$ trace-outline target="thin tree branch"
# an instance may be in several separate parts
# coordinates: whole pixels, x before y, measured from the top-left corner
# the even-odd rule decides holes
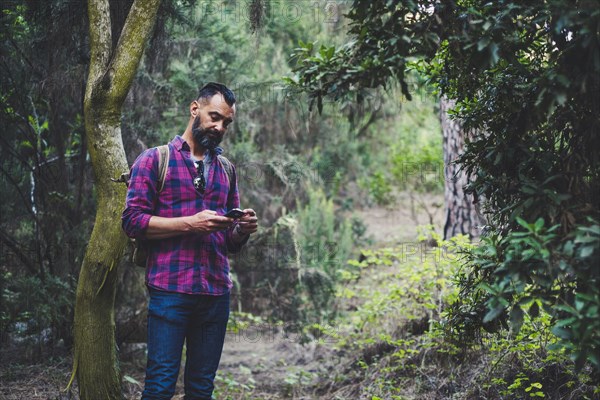
[[[27,268],[32,275],[37,276],[39,271],[36,268],[36,264],[19,246],[18,242],[8,235],[4,230],[0,228],[0,242],[4,243],[8,248],[14,252],[14,253],[19,259]]]
[[[29,199],[24,195],[20,188],[18,184],[12,177],[9,173],[3,169],[1,164],[0,166],[0,172],[1,172],[6,176],[8,180],[16,189],[16,190],[27,209],[27,210],[33,217],[37,222],[37,217],[29,205],[30,203]]]
[[[358,138],[362,137],[366,132],[369,126],[373,124],[376,120],[379,112],[381,110],[381,106],[377,108],[370,114],[368,121],[358,130],[357,137]]]
[[[126,20],[113,57],[108,68],[108,73],[112,76],[109,95],[116,105],[121,105],[125,98],[135,77],[144,49],[145,45],[150,37],[156,20],[158,10],[161,0],[135,0],[131,8]]]
[[[34,171],[34,167],[33,167],[29,164],[25,158],[21,157],[18,153],[5,138],[1,135],[0,134],[0,139],[4,144],[4,149],[8,149],[7,150],[13,157],[21,162],[22,166],[28,170],[29,172],[33,172]]]
[[[96,86],[96,82],[101,78],[106,71],[106,68],[109,63],[112,46],[111,21],[110,16],[110,8],[108,0],[98,0],[94,1],[88,1],[88,12],[89,24],[90,46],[91,52],[90,59],[88,81],[94,84],[87,84],[86,98],[91,98],[92,92]]]

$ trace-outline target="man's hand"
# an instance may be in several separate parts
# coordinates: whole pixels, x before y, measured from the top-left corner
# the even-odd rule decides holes
[[[219,215],[214,210],[204,210],[192,216],[191,215],[189,223],[192,232],[207,234],[228,229],[233,223],[235,219]]]
[[[227,230],[236,221],[232,218],[219,215],[213,210],[204,210],[191,216],[169,218],[154,216],[151,217],[145,235],[147,239],[164,239],[173,237],[184,234],[196,233],[203,234],[210,234],[214,232]],[[256,219],[254,216],[255,226],[256,228]],[[254,210],[250,210],[254,214]]]
[[[256,232],[258,228],[258,219],[256,214],[253,209],[243,209],[245,215],[237,220],[238,227],[237,229],[239,234],[245,236]]]

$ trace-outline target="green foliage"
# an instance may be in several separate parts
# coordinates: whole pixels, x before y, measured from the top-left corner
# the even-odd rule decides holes
[[[407,66],[415,60],[444,95],[458,102],[454,112],[469,133],[467,148],[459,161],[472,179],[468,189],[485,201],[489,236],[458,277],[462,301],[454,309],[455,329],[472,333],[481,328],[496,331],[509,317],[516,331],[521,322],[522,302],[539,301],[541,305],[552,308],[552,313],[561,323],[553,329],[581,367],[586,360],[597,366],[598,341],[594,325],[588,330],[584,328],[590,319],[600,319],[598,308],[598,272],[589,267],[597,260],[594,237],[590,235],[599,218],[600,169],[598,125],[600,80],[599,9],[595,1],[469,2],[400,1],[396,2],[356,0],[350,12],[352,41],[335,48],[302,44],[296,52],[297,64],[289,84],[306,91],[321,111],[325,96],[339,99],[355,93],[359,100],[367,87],[387,86],[392,78],[397,80],[408,99]],[[585,229],[589,246],[574,240]],[[540,221],[524,227],[522,221]]]
[[[456,316],[452,309],[462,294],[454,278],[476,247],[465,237],[457,237],[445,242],[430,228],[424,228],[416,243],[408,243],[395,247],[361,251],[361,260],[351,260],[338,290],[338,299],[347,311],[338,318],[337,347],[352,358],[350,372],[346,371],[345,380],[355,382],[360,389],[352,394],[351,398],[413,398],[420,397],[469,399],[474,398],[506,399],[541,398],[567,398],[575,394],[582,398],[594,398],[599,388],[595,373],[588,365],[578,372],[576,366],[563,349],[555,345],[561,341],[551,332],[556,319],[542,307],[536,306],[534,302],[522,303],[523,313],[519,330],[513,329],[510,335],[480,333],[478,346],[465,347],[463,340],[450,341],[449,330],[457,325],[449,319]],[[328,375],[328,385],[339,376]],[[444,385],[448,380],[454,383],[451,387]],[[428,247],[433,240],[437,247]]]
[[[534,223],[528,223],[517,217],[518,222],[525,230],[513,231],[504,237],[486,237],[480,246],[472,254],[471,262],[479,268],[476,273],[470,272],[460,276],[459,283],[465,295],[453,306],[455,323],[472,334],[477,325],[467,328],[469,319],[483,311],[481,304],[485,302],[487,310],[482,320],[484,324],[509,321],[512,331],[518,333],[523,322],[525,310],[534,318],[540,315],[540,307],[554,317],[552,332],[561,339],[555,346],[567,349],[580,369],[586,359],[598,366],[597,350],[600,343],[598,314],[599,298],[597,281],[588,279],[600,261],[600,226],[590,219],[591,225],[579,226],[567,236],[561,239],[562,243],[557,245],[559,224],[547,228],[541,218]]]
[[[594,379],[595,372],[590,368],[578,372],[577,366],[563,349],[556,346],[559,339],[552,332],[554,318],[542,308],[538,308],[534,304],[524,307],[522,323],[519,332],[513,331],[511,336],[485,335],[481,339],[490,353],[492,363],[486,372],[476,379],[483,383],[478,395],[482,397],[498,396],[517,399],[537,397],[562,398],[578,391],[582,398],[593,398],[595,392],[599,389]],[[487,377],[494,375],[501,375],[487,382]],[[507,373],[502,373],[502,368],[506,369]],[[558,375],[557,370],[562,371]]]
[[[377,204],[382,205],[386,205],[393,204],[395,200],[393,193],[392,194],[393,189],[391,184],[382,171],[374,171],[370,177],[365,180],[367,181],[362,183],[362,186],[365,186],[370,196],[374,199]]]
[[[419,144],[399,142],[393,153],[392,162],[392,172],[401,189],[408,190],[419,193],[428,192],[439,192],[443,190],[444,180],[443,162],[441,149],[442,145],[442,140],[441,135],[432,136],[425,144]]]
[[[322,190],[318,189],[308,192],[308,201],[304,207],[299,206],[297,214],[298,226],[298,242],[300,247],[301,267],[299,274],[301,285],[300,289],[307,293],[312,308],[305,310],[309,321],[316,319],[316,321],[327,320],[335,315],[335,310],[331,310],[331,303],[334,298],[338,269],[343,265],[349,257],[353,246],[352,228],[349,221],[335,215],[333,200],[327,198]]]
[[[71,336],[67,327],[71,324],[74,288],[73,282],[65,282],[57,277],[51,276],[46,277],[42,280],[36,277],[15,277],[9,272],[4,272],[0,277],[1,300],[0,305],[0,336],[11,335],[18,342],[26,341],[31,345],[36,343],[40,346],[46,342],[52,342],[64,337],[65,333]]]
[[[315,374],[311,372],[305,371],[302,369],[297,369],[299,370],[292,371],[288,373],[284,380],[285,385],[285,389],[284,393],[286,398],[294,398],[298,396],[301,391],[302,386],[307,386],[314,378]]]
[[[413,322],[420,323],[425,321],[423,332],[432,330],[433,326],[428,323],[440,318],[440,313],[448,301],[456,298],[456,289],[452,283],[452,277],[461,264],[463,250],[471,247],[466,237],[458,236],[448,241],[444,241],[428,226],[418,242],[404,243],[397,247],[361,251],[361,261],[349,259],[348,264],[350,268],[343,278],[344,285],[338,289],[338,297],[350,299],[356,297],[367,300],[354,312],[347,317],[356,328],[356,336],[349,341],[359,348],[369,343],[377,336],[390,344],[399,326]],[[364,270],[370,271],[372,281],[363,282],[359,286],[359,290],[352,288],[359,277],[367,272]],[[427,243],[431,239],[437,244],[431,248]],[[373,287],[379,288],[374,292]]]
[[[81,142],[81,122],[82,86],[87,69],[85,65],[86,5],[67,4],[61,1],[21,3],[2,3],[0,26],[0,51],[3,61],[0,67],[0,124],[3,128],[0,149],[0,191],[3,195],[0,207],[0,239],[1,279],[10,276],[2,285],[3,297],[0,307],[2,314],[2,341],[7,340],[7,332],[27,341],[51,330],[51,344],[59,343],[61,339],[69,346],[72,336],[70,324],[74,280],[79,271],[83,249],[95,209],[91,193],[92,179],[86,166],[86,150]],[[16,324],[28,327],[24,332],[10,332]],[[39,354],[38,347],[35,354],[24,352],[25,357]]]
[[[242,397],[253,391],[255,387],[255,382],[253,378],[249,377],[245,383],[242,383],[236,380],[230,372],[226,374],[218,374],[215,378],[215,386],[214,396],[221,399],[228,400],[232,400],[247,397]],[[244,366],[240,365],[240,370],[243,370]]]
[[[600,11],[589,2],[581,2],[575,9],[565,2],[522,4],[511,1],[508,7],[500,4],[482,7],[473,12],[479,14],[466,31],[456,26],[449,28],[448,42],[442,45],[437,62],[449,68],[450,72],[437,70],[434,74],[444,92],[461,101],[456,113],[465,121],[467,127],[492,132],[475,136],[460,161],[475,177],[470,189],[485,198],[493,233],[474,257],[470,278],[464,287],[465,291],[485,290],[485,294],[474,300],[485,301],[487,310],[481,323],[486,324],[498,319],[509,318],[517,331],[524,314],[520,305],[538,301],[557,319],[553,331],[562,339],[561,346],[570,351],[580,369],[586,360],[598,367],[597,353],[600,341],[596,322],[599,318],[598,273],[591,267],[598,263],[598,237],[592,233],[597,227],[598,210],[590,205],[596,204],[600,178],[600,162],[592,149],[597,147],[598,136],[590,127],[597,119],[598,103],[590,94],[600,89],[600,61],[582,62],[581,57],[591,60],[598,57],[597,37],[593,33],[600,19]],[[582,246],[581,240],[588,241],[585,252],[574,248]],[[450,46],[451,39],[461,44],[460,50]],[[514,101],[515,96],[523,99],[517,105]]]

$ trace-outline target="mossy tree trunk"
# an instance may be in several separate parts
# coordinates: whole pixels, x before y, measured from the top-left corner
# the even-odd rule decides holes
[[[115,337],[114,305],[117,275],[117,266],[126,244],[126,239],[121,229],[120,218],[124,203],[126,189],[123,184],[114,184],[109,178],[117,177],[128,168],[122,140],[120,126],[122,106],[136,73],[145,46],[153,29],[160,0],[135,0],[130,10],[117,43],[113,47],[109,0],[88,0],[88,12],[90,27],[90,42],[91,58],[84,102],[85,127],[88,147],[94,173],[97,202],[97,213],[93,230],[82,265],[77,288],[75,311],[74,332],[75,343],[73,373],[77,378],[81,400],[122,399],[121,381]]]

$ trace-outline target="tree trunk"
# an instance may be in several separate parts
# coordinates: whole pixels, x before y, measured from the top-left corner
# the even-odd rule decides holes
[[[126,188],[109,180],[110,176],[116,176],[127,169],[124,150],[120,138],[120,127],[113,124],[106,124],[102,117],[86,114],[86,133],[88,137],[89,149],[93,164],[98,205],[94,228],[86,252],[78,282],[74,324],[75,354],[74,367],[76,371],[81,399],[121,399],[121,379],[119,371],[115,337],[114,304],[116,289],[117,267],[125,246],[126,240],[120,226],[120,218],[124,201]]]
[[[114,184],[109,178],[117,177],[128,168],[122,140],[120,124],[122,104],[134,78],[146,43],[151,34],[160,0],[135,0],[126,19],[117,46],[113,49],[109,3],[105,0],[88,0],[88,11],[90,26],[90,40],[91,60],[84,102],[84,112],[87,143],[93,169],[98,206],[94,227],[83,261],[78,283],[75,308],[74,337],[75,343],[73,373],[77,378],[81,400],[122,399],[121,382],[115,338],[114,306],[117,278],[117,268],[126,243],[126,238],[121,229],[120,218],[124,205],[126,189],[123,184]]]
[[[440,115],[443,134],[443,145],[445,188],[445,211],[446,219],[444,229],[444,238],[448,239],[459,234],[465,234],[477,239],[480,235],[480,228],[482,224],[482,219],[478,211],[478,205],[473,195],[465,193],[464,188],[470,180],[467,175],[455,162],[462,153],[464,148],[466,134],[458,120],[449,118],[448,111],[456,105],[454,101],[442,98],[440,102]]]

